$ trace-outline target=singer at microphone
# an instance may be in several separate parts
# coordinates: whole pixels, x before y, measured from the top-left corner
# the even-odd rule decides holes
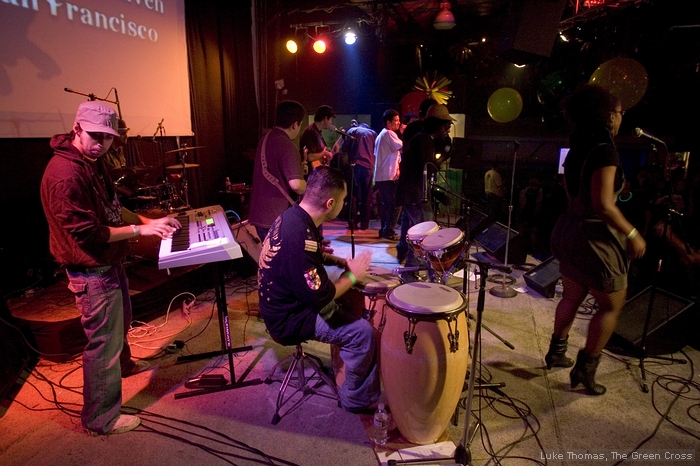
[[[341,135],[352,139],[356,139],[354,135],[349,134],[343,130],[338,128],[333,125],[330,125],[328,129],[330,129],[329,130]]]

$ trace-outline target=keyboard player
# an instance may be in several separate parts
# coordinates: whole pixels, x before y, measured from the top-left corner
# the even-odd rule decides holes
[[[41,200],[48,223],[50,236],[50,249],[57,262],[65,266],[69,281],[69,289],[73,292],[88,342],[83,352],[83,406],[81,414],[82,427],[95,434],[114,434],[130,431],[140,424],[139,417],[120,413],[122,378],[146,370],[148,362],[132,360],[126,335],[131,321],[131,306],[127,277],[122,261],[129,250],[128,239],[141,235],[168,238],[181,226],[177,220],[169,217],[150,219],[136,215],[122,207],[114,190],[103,157],[112,144],[114,137],[118,137],[116,113],[110,106],[98,101],[88,101],[80,104],[70,133],[55,135],[50,142],[54,153],[45,170],[41,184]]]

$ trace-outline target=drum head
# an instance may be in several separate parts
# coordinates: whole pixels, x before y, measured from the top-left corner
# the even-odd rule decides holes
[[[401,285],[388,292],[387,299],[392,308],[401,314],[410,317],[419,317],[429,319],[440,319],[447,315],[463,311],[466,307],[464,295],[460,292],[445,285],[434,283],[422,283],[416,282]]]
[[[423,239],[421,246],[425,251],[433,251],[440,250],[458,243],[464,238],[464,232],[458,228],[447,228],[436,231],[430,234]]]
[[[439,227],[436,222],[432,221],[428,221],[419,223],[408,229],[407,234],[407,240],[419,240],[434,232],[438,231]]]
[[[392,274],[390,270],[378,267],[371,266],[362,279],[357,281],[356,286],[358,288],[364,293],[369,294],[386,294],[387,290],[397,287],[402,281],[396,276]]]

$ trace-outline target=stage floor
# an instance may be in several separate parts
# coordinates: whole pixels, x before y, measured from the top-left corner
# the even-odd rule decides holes
[[[387,446],[375,449],[370,439],[372,416],[351,414],[337,407],[336,401],[313,396],[275,425],[271,424],[282,372],[276,374],[275,381],[177,399],[176,394],[192,394],[184,383],[201,374],[223,374],[227,380],[254,382],[264,380],[272,367],[294,349],[273,343],[257,315],[258,303],[255,276],[227,280],[226,291],[231,340],[234,347],[248,346],[252,349],[235,354],[233,371],[227,357],[220,356],[177,364],[177,357],[220,350],[223,342],[212,289],[194,293],[186,284],[162,294],[167,302],[182,293],[192,293],[198,298],[186,314],[177,306],[145,320],[129,338],[136,356],[150,360],[152,370],[123,380],[124,411],[141,415],[144,424],[128,434],[93,438],[82,431],[79,420],[82,383],[80,358],[61,363],[42,358],[25,376],[10,402],[6,400],[0,412],[0,462],[4,465],[128,464],[185,464],[374,465],[387,455],[411,446],[392,423]],[[485,381],[506,383],[500,390],[477,390],[472,405],[473,418],[480,419],[480,427],[470,445],[474,465],[500,464],[593,465],[582,454],[604,454],[610,465],[635,451],[662,456],[654,464],[673,465],[697,464],[700,410],[700,382],[695,366],[700,363],[700,352],[688,346],[672,355],[673,361],[646,359],[645,366],[650,393],[642,393],[639,360],[605,352],[596,379],[608,388],[603,397],[591,397],[569,387],[568,369],[545,370],[543,357],[548,348],[556,302],[526,288],[521,271],[513,271],[515,298],[500,298],[486,292],[482,322],[489,330],[482,330],[480,376]],[[395,242],[379,241],[376,228],[354,234],[355,250],[371,249],[374,266],[390,270],[397,266]],[[344,221],[324,225],[324,234],[331,239],[336,254],[344,257],[351,252],[351,236]],[[583,346],[591,309],[581,309],[570,335],[570,358]],[[460,443],[465,411],[461,408],[457,425],[449,425],[441,440]],[[330,347],[312,341],[303,346],[331,366]],[[475,281],[468,281],[468,311],[476,317],[477,289]],[[47,308],[73,305],[68,296],[43,296]],[[692,461],[663,459],[667,456],[692,453]],[[175,340],[183,342],[184,348],[173,347]],[[472,344],[474,325],[472,321],[469,337]],[[14,315],[17,311],[16,302],[10,302]],[[416,381],[406,380],[407,391]],[[515,346],[511,350],[500,338]],[[627,460],[624,465],[642,462]]]

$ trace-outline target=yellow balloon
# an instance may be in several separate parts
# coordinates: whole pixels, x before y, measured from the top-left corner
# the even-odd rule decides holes
[[[639,102],[643,97],[647,89],[648,83],[648,78],[646,70],[640,63],[633,59],[622,57],[618,57],[607,61],[600,65],[593,73],[589,81],[592,84],[597,84],[604,88],[617,97],[621,101],[623,109],[627,109],[631,108]]]
[[[494,121],[501,123],[506,123],[515,120],[521,113],[523,106],[522,96],[514,89],[505,87],[497,90],[488,98],[487,109],[489,114]]]

